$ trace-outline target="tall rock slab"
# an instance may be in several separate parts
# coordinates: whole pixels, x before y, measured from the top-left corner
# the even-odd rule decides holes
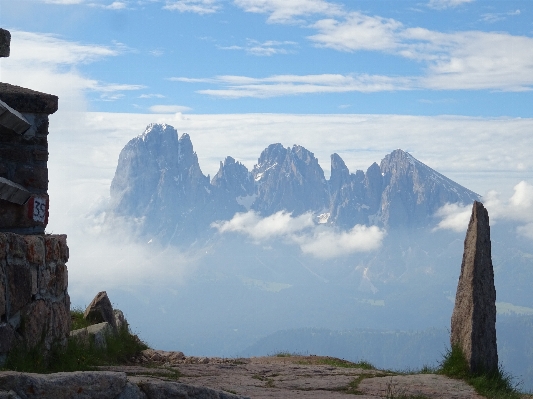
[[[461,269],[461,273],[458,284],[454,309],[451,321],[451,345],[461,348],[472,372],[486,371],[490,372],[498,370],[498,360],[496,336],[496,292],[494,284],[494,275],[491,257],[490,227],[488,213],[482,203],[475,201],[464,244],[464,251]]]

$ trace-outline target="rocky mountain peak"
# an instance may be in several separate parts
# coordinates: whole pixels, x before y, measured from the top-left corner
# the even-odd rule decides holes
[[[350,173],[348,168],[342,158],[336,153],[331,155],[331,167],[330,186],[330,190],[334,191],[340,189],[344,184],[348,183],[350,177]]]
[[[381,161],[381,170],[383,177],[383,190],[381,202],[381,217],[387,226],[410,226],[428,223],[428,215],[432,215],[442,206],[446,203],[458,203],[467,204],[479,199],[479,195],[459,185],[416,159],[411,155],[401,150],[395,150]]]
[[[252,175],[244,165],[230,156],[227,156],[224,162],[220,162],[220,166],[219,170],[212,180],[211,185],[218,188],[226,193],[235,200],[235,198],[249,196],[254,194],[254,180]]]
[[[172,126],[161,124],[150,124],[143,134],[131,140],[122,150],[111,189],[113,213],[144,220],[142,230],[163,237],[195,237],[195,232],[208,233],[211,222],[231,219],[235,213],[251,209],[266,217],[280,211],[290,212],[295,216],[308,212],[324,215],[320,220],[349,230],[356,224],[375,224],[388,227],[417,226],[431,223],[434,212],[446,203],[470,203],[480,196],[445,177],[422,163],[406,152],[398,149],[385,156],[380,165],[374,163],[364,172],[360,170],[352,174],[339,154],[331,154],[331,178],[326,182],[323,170],[312,152],[299,145],[286,148],[280,143],[271,144],[261,153],[256,164],[251,172],[241,163],[228,155],[211,181],[202,173],[190,136],[184,133],[178,138],[178,133]]]

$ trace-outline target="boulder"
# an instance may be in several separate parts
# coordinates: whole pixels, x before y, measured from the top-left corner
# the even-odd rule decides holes
[[[115,333],[109,323],[104,322],[89,326],[85,328],[74,330],[70,332],[70,337],[75,337],[80,340],[88,343],[91,338],[93,340],[94,344],[97,348],[105,349],[107,346],[106,340],[106,336]]]
[[[463,351],[471,372],[492,372],[498,370],[498,359],[496,337],[496,292],[494,284],[494,274],[491,256],[490,225],[488,213],[482,203],[475,201],[473,205],[472,212],[464,244],[464,251],[460,277],[458,283],[455,304],[451,321],[451,335],[450,339],[452,347],[457,346]]]
[[[100,323],[107,322],[112,327],[113,331],[117,332],[117,326],[114,311],[106,292],[102,291],[97,294],[91,303],[87,308],[84,313],[84,318],[92,323]]]
[[[119,331],[123,329],[128,329],[128,323],[123,313],[120,309],[114,309],[114,315],[117,328],[118,332]]]
[[[117,397],[124,389],[127,383],[127,378],[125,373],[117,372],[83,372],[61,373],[45,374],[23,373],[8,371],[6,372],[0,372],[0,391],[9,392],[10,390],[22,398],[56,399],[85,398],[111,399]]]
[[[16,399],[20,398],[27,399],[68,399],[72,398],[89,399],[172,399],[176,398],[191,399],[247,399],[244,397],[204,387],[199,387],[175,382],[161,381],[143,381],[136,383],[129,380],[124,372],[99,371],[44,374],[24,373],[8,371],[0,373],[0,399],[7,398]]]

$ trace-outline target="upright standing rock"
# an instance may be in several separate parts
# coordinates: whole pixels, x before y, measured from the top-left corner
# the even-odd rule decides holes
[[[93,323],[101,323],[105,322],[109,323],[112,328],[114,332],[117,332],[117,328],[114,311],[110,301],[105,290],[97,294],[91,303],[86,309],[84,313],[84,318],[89,321]]]
[[[492,372],[498,370],[498,359],[496,337],[496,292],[494,284],[494,276],[491,253],[490,229],[488,212],[480,202],[475,201],[464,244],[464,251],[461,269],[461,273],[458,284],[454,309],[451,321],[451,345],[459,347],[463,351],[471,372]]]

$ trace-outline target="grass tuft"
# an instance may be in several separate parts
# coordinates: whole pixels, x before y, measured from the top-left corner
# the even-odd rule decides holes
[[[82,308],[76,307],[71,309],[71,319],[72,321],[71,330],[75,330],[83,328],[85,328],[91,325],[89,321],[84,318],[84,311]]]
[[[106,336],[107,348],[97,348],[92,340],[85,341],[75,338],[69,338],[66,347],[54,344],[46,356],[42,344],[29,350],[22,345],[15,346],[10,352],[2,369],[23,372],[45,373],[95,370],[97,366],[123,364],[127,363],[140,354],[141,351],[149,347],[126,328],[119,330],[117,335],[111,334]],[[73,329],[85,327],[79,319],[80,314],[84,315],[79,309],[75,309],[71,312]]]
[[[321,358],[317,359],[316,364],[329,365],[333,367],[346,368],[355,368],[367,370],[375,370],[375,367],[370,363],[366,361],[362,361],[355,363],[343,359],[333,358],[328,357],[326,358]]]
[[[468,363],[461,349],[454,345],[445,355],[438,372],[452,378],[461,379],[473,386],[477,393],[489,399],[520,399],[522,396],[513,384],[511,376],[500,368],[496,371],[492,372],[486,372],[472,373],[469,369]]]

